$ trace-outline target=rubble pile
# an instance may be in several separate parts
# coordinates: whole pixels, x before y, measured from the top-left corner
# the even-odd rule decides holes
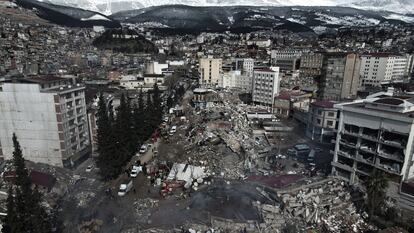
[[[330,178],[322,181],[313,183],[289,190],[279,192],[280,198],[282,202],[282,214],[288,218],[293,218],[316,228],[320,228],[322,227],[329,232],[344,232],[343,229],[347,229],[346,232],[362,232],[369,227],[368,226],[360,215],[356,213],[356,209],[352,201],[350,193],[347,189],[344,182],[333,178]]]
[[[150,212],[149,209],[158,207],[159,201],[160,200],[150,199],[152,198],[147,198],[145,199],[138,199],[138,201],[134,202],[133,205],[137,215],[141,220],[145,220],[147,223]]]

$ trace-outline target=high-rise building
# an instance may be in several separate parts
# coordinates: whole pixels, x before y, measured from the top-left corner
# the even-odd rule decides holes
[[[61,167],[72,167],[85,156],[90,152],[90,142],[86,111],[84,87],[78,84],[73,85],[69,79],[54,77],[37,77],[35,78],[17,80],[14,82],[0,84],[0,155],[5,159],[11,159],[13,151],[12,135],[15,133],[21,145],[25,159],[35,162],[38,162]]]
[[[203,58],[199,60],[199,68],[200,80],[200,84],[204,86],[218,86],[223,72],[222,69],[222,59],[218,59],[212,58],[208,57],[210,58]]]
[[[333,100],[335,101],[345,99],[351,99],[356,97],[359,84],[359,80],[360,60],[359,55],[355,54],[335,53],[329,53],[324,56],[323,63],[321,78],[320,82],[319,97],[324,100]]]
[[[411,60],[409,56],[395,54],[383,53],[369,53],[361,56],[361,65],[360,70],[361,82],[361,86],[365,87],[374,86],[380,86],[382,82],[388,82],[398,80],[402,80],[404,76],[408,76],[409,68]]]
[[[254,70],[253,79],[253,91],[252,95],[254,104],[270,107],[274,106],[273,105],[275,96],[279,93],[280,86],[279,69],[278,67],[272,67],[268,68],[258,69]]]

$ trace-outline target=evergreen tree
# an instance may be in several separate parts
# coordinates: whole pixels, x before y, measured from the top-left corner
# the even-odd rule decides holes
[[[136,137],[136,143],[137,147],[144,142],[146,138],[145,137],[144,131],[143,131],[145,127],[145,115],[144,110],[145,112],[145,107],[144,103],[143,96],[142,88],[141,87],[138,97],[138,102],[134,107],[134,113],[133,117],[135,133]]]
[[[13,186],[10,186],[8,190],[7,205],[6,203],[7,211],[7,216],[5,217],[3,225],[2,230],[3,233],[11,233],[16,232],[14,225],[15,227],[18,223],[17,220],[17,216],[15,207],[14,194]]]
[[[157,84],[155,83],[154,85],[152,98],[153,100],[153,120],[154,126],[156,129],[161,122],[162,120],[162,103],[160,91]]]
[[[101,94],[99,98],[98,106],[97,119],[97,143],[98,151],[99,155],[97,159],[97,165],[100,169],[101,176],[105,179],[111,179],[116,177],[120,173],[120,169],[117,163],[119,154],[117,152],[117,147],[116,140],[113,134],[112,129],[112,125],[110,119],[111,115],[110,110],[108,113],[106,102],[104,96]]]
[[[13,158],[13,162],[16,172],[16,177],[15,181],[16,191],[15,197],[13,197],[13,191],[11,187],[9,190],[9,195],[7,204],[9,216],[7,218],[6,226],[7,226],[3,232],[22,233],[47,233],[51,232],[51,226],[47,212],[41,204],[42,199],[40,194],[36,189],[32,190],[31,185],[32,185],[25,165],[23,155],[19,143],[15,134],[13,134],[13,143],[14,147]]]
[[[132,124],[132,118],[130,104],[124,94],[121,94],[120,104],[117,110],[116,118],[114,128],[114,134],[116,138],[117,146],[120,159],[118,163],[121,167],[125,165],[136,151],[136,147],[133,140],[134,139],[133,135]]]

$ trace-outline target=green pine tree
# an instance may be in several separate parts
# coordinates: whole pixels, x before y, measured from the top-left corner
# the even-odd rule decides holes
[[[7,205],[6,203],[7,211],[7,216],[5,217],[3,225],[2,230],[3,233],[11,233],[16,232],[15,229],[16,224],[17,226],[17,216],[15,203],[14,196],[13,197],[14,193],[13,186],[10,186],[8,190]]]
[[[28,174],[28,170],[26,169],[24,160],[20,145],[15,134],[13,134],[13,143],[14,147],[13,158],[13,162],[16,172],[16,178],[15,182],[16,190],[16,194],[14,199],[15,205],[14,209],[15,211],[15,216],[10,216],[16,219],[15,225],[9,226],[13,233],[46,233],[51,232],[51,226],[47,212],[41,204],[41,196],[37,189],[33,190],[31,189],[32,184]]]
[[[136,151],[136,146],[134,141],[132,123],[132,118],[130,104],[124,94],[121,94],[120,104],[117,110],[116,118],[114,128],[114,134],[116,138],[116,141],[118,144],[117,148],[119,149],[118,153],[120,159],[117,164],[122,167],[129,161],[132,156]]]
[[[162,103],[161,94],[157,84],[155,82],[152,95],[153,103],[153,120],[154,126],[156,129],[161,122],[162,120],[163,109],[162,108]]]
[[[107,104],[103,95],[99,97],[97,117],[97,143],[98,151],[99,155],[97,159],[97,165],[100,169],[100,173],[103,178],[107,180],[114,178],[120,173],[119,165],[117,165],[119,159],[118,158],[119,155],[116,142],[116,139],[113,134],[111,118],[112,116],[111,112],[107,108]]]

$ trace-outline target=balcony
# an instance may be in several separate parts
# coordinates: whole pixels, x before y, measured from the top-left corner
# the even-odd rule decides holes
[[[336,162],[331,162],[331,165],[342,169],[347,171],[351,171],[353,170],[352,167],[349,166],[345,164],[343,164]]]
[[[383,150],[379,150],[379,151],[378,155],[384,158],[397,161],[400,162],[404,162],[404,155],[397,152],[391,153],[390,153],[387,151]]]
[[[408,137],[409,136],[387,131],[385,131],[381,134],[380,139],[381,143],[391,146],[401,148],[405,148],[407,144]]]
[[[362,138],[367,139],[371,141],[377,142],[379,130],[372,129],[368,128],[363,128],[361,135]]]
[[[339,150],[338,150],[337,154],[341,156],[349,158],[353,158],[354,157],[350,154],[346,152]]]
[[[376,164],[374,162],[374,155],[362,154],[358,154],[356,157],[357,161],[372,165]]]
[[[402,163],[399,163],[389,159],[379,158],[377,161],[377,167],[387,172],[394,173],[392,174],[400,175],[401,173]]]

